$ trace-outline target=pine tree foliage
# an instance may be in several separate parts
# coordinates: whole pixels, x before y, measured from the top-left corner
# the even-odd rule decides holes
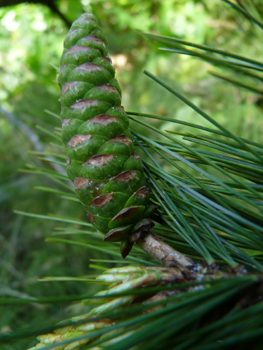
[[[150,72],[145,71],[146,75],[164,89],[162,93],[171,93],[210,123],[210,127],[148,114],[127,112],[131,120],[144,126],[146,132],[142,134],[129,130],[135,146],[143,155],[143,167],[150,193],[150,204],[159,207],[152,217],[155,225],[152,232],[185,257],[196,261],[196,270],[190,270],[182,264],[178,257],[178,267],[162,267],[136,245],[123,266],[107,270],[100,265],[104,272],[96,278],[79,278],[79,282],[104,284],[105,289],[97,294],[60,299],[82,303],[91,307],[89,312],[41,331],[39,342],[33,349],[118,349],[203,349],[263,349],[262,287],[263,227],[263,145],[234,135],[191,101],[183,94]],[[168,52],[189,55],[208,62],[215,67],[212,74],[227,82],[258,94],[262,93],[258,84],[262,79],[263,64],[257,60],[209,46],[200,45],[180,39],[150,34],[143,35],[161,44],[161,49]],[[49,242],[58,242],[87,247],[112,255],[112,262],[122,263],[118,251],[119,243],[103,242],[90,223],[70,218],[40,215],[18,212],[21,214],[43,219],[63,221],[73,225],[66,230],[61,228],[61,233],[90,233],[91,238],[79,241],[73,239],[49,238]],[[77,201],[73,188],[68,185],[66,176],[50,170],[33,168],[26,171],[44,174],[63,185],[65,192],[47,188],[38,189],[55,193],[70,201]],[[240,2],[226,1],[236,12],[261,30],[263,26],[262,18],[252,3],[245,7]],[[170,130],[161,131],[151,123],[152,119],[181,124],[191,131],[180,133]],[[11,335],[2,335],[0,339],[5,341],[29,336],[37,333],[30,330]],[[39,302],[56,302],[51,298],[33,300],[9,299],[9,302],[24,303]],[[52,154],[58,164],[65,164],[66,154]],[[48,277],[49,281],[75,280],[70,277]],[[57,130],[53,136],[56,143],[60,142],[58,136],[62,130]],[[76,223],[83,226],[80,231],[73,228]],[[148,129],[156,138],[146,137]],[[243,77],[249,77],[249,82],[244,83]],[[222,74],[222,69],[232,75]],[[104,260],[95,261],[103,265]]]

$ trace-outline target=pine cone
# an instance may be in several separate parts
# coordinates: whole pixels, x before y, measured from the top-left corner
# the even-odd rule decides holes
[[[138,240],[142,234],[150,229],[153,225],[149,217],[156,207],[149,204],[149,192],[143,173],[143,166],[140,158],[134,151],[134,146],[131,135],[128,129],[129,124],[128,117],[121,106],[121,91],[115,76],[115,70],[108,55],[106,40],[98,25],[96,18],[90,14],[84,14],[74,22],[64,41],[64,49],[61,60],[61,66],[58,81],[61,88],[62,122],[62,140],[66,144],[67,164],[67,174],[74,184],[77,195],[87,211],[89,219],[96,229],[106,234],[104,240],[113,241],[122,241],[121,250],[123,258],[127,256],[131,249],[134,241]]]

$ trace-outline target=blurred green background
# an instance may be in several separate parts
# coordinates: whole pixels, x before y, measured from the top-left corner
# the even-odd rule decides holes
[[[97,287],[71,282],[37,282],[39,278],[46,276],[80,276],[95,273],[89,266],[89,259],[99,257],[98,253],[69,245],[45,243],[45,238],[51,236],[57,226],[56,222],[19,216],[13,213],[15,209],[41,214],[51,213],[81,219],[86,216],[80,204],[69,202],[56,195],[34,189],[35,186],[52,186],[61,189],[60,184],[54,185],[48,178],[18,171],[30,165],[39,166],[52,170],[52,166],[27,151],[53,150],[52,138],[36,127],[52,129],[60,126],[60,121],[45,111],[59,114],[59,89],[56,83],[56,70],[62,50],[63,41],[70,23],[85,11],[94,13],[109,41],[109,49],[123,93],[123,105],[127,111],[137,111],[170,117],[207,126],[200,116],[155,84],[142,73],[145,68],[186,94],[188,98],[237,135],[259,142],[263,130],[262,107],[262,95],[253,93],[218,80],[207,72],[212,67],[192,57],[171,54],[160,51],[157,45],[142,37],[139,32],[150,32],[174,36],[191,41],[218,47],[262,60],[263,51],[260,47],[260,37],[248,23],[244,23],[241,18],[221,1],[175,0],[158,1],[148,0],[141,1],[119,0],[57,0],[35,4],[16,1],[0,1],[0,102],[0,220],[1,224],[0,239],[0,296],[26,297],[57,296],[93,292]],[[35,304],[28,306],[2,306],[0,312],[0,332],[7,333],[32,325],[36,326],[79,312],[77,307],[65,308],[65,305],[42,305]],[[6,345],[3,349],[22,349],[36,343],[31,338],[15,344]],[[162,129],[172,128],[176,131],[185,131],[183,126],[162,124],[153,120]],[[143,133],[138,125],[132,124],[132,128]]]

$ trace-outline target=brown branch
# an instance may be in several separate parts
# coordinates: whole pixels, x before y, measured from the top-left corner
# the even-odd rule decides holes
[[[49,7],[51,11],[57,14],[67,26],[69,29],[71,25],[71,21],[70,21],[65,17],[63,13],[60,12],[54,1],[46,1],[45,4]],[[45,1],[41,2],[41,3],[45,3],[43,2]]]
[[[170,267],[178,267],[182,269],[185,269],[191,272],[195,273],[204,268],[195,261],[183,254],[178,251],[164,242],[156,236],[150,231],[141,236],[136,242],[145,252],[155,259],[161,262],[163,266]]]
[[[14,6],[22,3],[26,3],[41,4],[46,6],[50,8],[51,11],[61,18],[68,28],[71,26],[71,22],[65,17],[63,13],[61,13],[56,4],[55,0],[29,0],[25,1],[19,0],[0,0],[0,7]]]

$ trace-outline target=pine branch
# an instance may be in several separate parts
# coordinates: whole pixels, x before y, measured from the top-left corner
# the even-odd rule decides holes
[[[161,262],[162,265],[168,267],[178,267],[186,271],[188,270],[192,272],[197,272],[202,269],[201,265],[196,262],[173,248],[154,235],[152,232],[147,232],[140,237],[136,242],[143,250],[153,258]]]

